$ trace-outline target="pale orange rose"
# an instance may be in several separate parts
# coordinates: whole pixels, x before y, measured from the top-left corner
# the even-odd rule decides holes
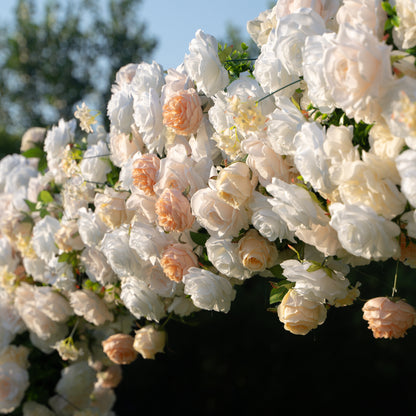
[[[134,187],[135,186],[147,195],[151,196],[155,194],[153,187],[155,185],[157,176],[160,166],[160,159],[156,155],[152,154],[144,154],[139,157],[133,162],[133,170],[132,174]]]
[[[178,282],[182,281],[183,275],[187,272],[190,267],[198,267],[198,261],[197,257],[192,250],[191,246],[187,244],[172,244],[163,252],[162,257],[160,262],[164,272],[169,279],[173,281]]]
[[[325,306],[320,303],[311,301],[304,298],[293,289],[290,289],[284,297],[277,309],[279,320],[284,324],[284,328],[294,334],[299,335],[305,335],[325,321],[327,314]]]
[[[250,229],[239,242],[239,256],[243,266],[253,272],[259,272],[263,271],[267,268],[269,268],[276,264],[278,253],[276,246],[268,240],[260,235],[256,229]]]
[[[402,300],[395,302],[385,297],[376,297],[366,302],[363,307],[363,319],[367,320],[375,338],[400,338],[405,336],[407,330],[414,325],[416,317],[416,311],[413,307]]]
[[[155,212],[156,210],[158,224],[167,232],[174,231],[183,231],[190,228],[194,222],[194,218],[191,212],[190,204],[188,200],[179,190],[166,188],[160,196],[155,205]]]
[[[197,93],[194,89],[189,89],[185,90],[181,90],[171,97],[163,107],[163,122],[166,126],[171,128],[177,134],[186,136],[195,133],[198,129],[203,117],[201,106],[200,99]]]
[[[103,349],[104,353],[108,356],[111,361],[115,363],[120,365],[129,364],[134,361],[137,357],[137,351],[133,347],[134,338],[127,334],[118,333],[111,336],[102,342]]]

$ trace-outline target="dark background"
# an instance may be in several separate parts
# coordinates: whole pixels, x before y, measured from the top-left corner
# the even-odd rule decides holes
[[[267,311],[270,286],[267,279],[255,277],[239,287],[237,296],[229,313],[201,312],[199,325],[194,327],[171,321],[167,328],[169,338],[165,354],[157,354],[156,360],[145,360],[140,357],[131,365],[123,367],[124,379],[116,390],[117,400],[114,409],[118,416],[139,414],[144,408],[152,409],[152,413],[179,411],[197,415],[216,415],[254,412],[256,414],[277,414],[284,411],[297,414],[314,411],[324,414],[379,412],[384,415],[391,411],[403,415],[416,415],[416,407],[414,403],[416,359],[415,352],[416,328],[411,328],[406,337],[394,340],[375,339],[362,318],[362,301],[357,301],[353,306],[330,309],[325,323],[305,336],[294,335],[284,329],[276,314]],[[414,273],[410,272],[407,277],[413,281]]]

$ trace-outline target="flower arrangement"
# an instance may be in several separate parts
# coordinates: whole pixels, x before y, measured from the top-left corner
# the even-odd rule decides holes
[[[416,7],[411,0],[397,0],[394,6],[388,2],[347,0],[281,0],[247,24],[249,34],[262,51],[256,60],[249,58],[244,44],[240,53],[198,29],[181,66],[164,70],[157,62],[126,65],[118,70],[108,105],[109,131],[98,123],[97,115],[83,103],[69,121],[62,120],[50,129],[31,128],[22,139],[21,154],[8,155],[0,161],[1,212],[0,217],[0,413],[10,413],[22,405],[23,415],[113,415],[114,389],[122,378],[121,367],[141,358],[152,359],[164,351],[169,320],[186,321],[202,310],[228,313],[241,285],[249,278],[269,279],[271,308],[287,331],[304,336],[323,324],[330,310],[360,302],[360,281],[349,281],[350,271],[373,262],[397,261],[413,271],[416,266]],[[390,297],[384,293],[363,303],[363,316],[376,338],[401,338],[415,324],[416,310],[398,295],[396,271]],[[58,351],[62,368],[53,396],[42,402],[32,399],[29,371],[33,354],[51,354]]]

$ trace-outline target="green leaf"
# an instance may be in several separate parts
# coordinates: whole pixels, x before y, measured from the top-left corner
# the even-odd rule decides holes
[[[25,202],[29,208],[31,212],[37,211],[37,204],[30,201],[26,199],[24,200]]]
[[[278,278],[282,278],[282,267],[280,265],[276,265],[268,269],[273,275],[273,276]]]
[[[22,153],[23,156],[27,158],[40,158],[45,154],[44,150],[39,147],[33,147]]]
[[[58,258],[58,262],[62,263],[64,262],[68,262],[71,256],[70,257],[70,253],[66,252],[65,252],[61,254],[60,254]]]
[[[311,264],[307,270],[309,272],[314,272],[320,269],[322,269],[322,266],[319,264]]]
[[[201,246],[205,246],[206,241],[210,238],[209,234],[193,232],[194,231],[190,231],[190,235],[193,242]]]
[[[273,304],[281,302],[288,291],[291,288],[295,285],[295,283],[289,282],[286,283],[276,288],[273,288],[270,293],[269,304]]]
[[[388,1],[385,1],[381,3],[383,9],[387,14],[392,15],[394,14],[394,11],[392,7]]]
[[[53,202],[54,202],[54,198],[53,197],[48,191],[44,190],[43,190],[39,193],[38,197],[38,201],[42,202],[46,204]]]

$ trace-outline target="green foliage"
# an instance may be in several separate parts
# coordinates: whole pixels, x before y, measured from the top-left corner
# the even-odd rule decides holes
[[[204,232],[203,233],[202,229],[197,232],[190,231],[190,234],[192,241],[198,245],[203,246],[205,246],[206,241],[208,240],[210,236],[206,231]]]
[[[137,63],[148,57],[156,45],[156,41],[145,34],[145,25],[139,21],[137,10],[142,0],[109,0],[102,2],[95,0],[77,0],[73,2],[50,0],[40,12],[36,10],[32,0],[18,0],[13,27],[2,27],[0,33],[0,66],[1,70],[0,87],[2,94],[0,105],[0,128],[21,135],[27,128],[36,126],[49,127],[60,118],[68,119],[72,118],[76,105],[83,101],[92,101],[93,107],[106,115],[106,106],[111,94],[111,85],[114,81],[116,71],[122,66],[132,62]]]

